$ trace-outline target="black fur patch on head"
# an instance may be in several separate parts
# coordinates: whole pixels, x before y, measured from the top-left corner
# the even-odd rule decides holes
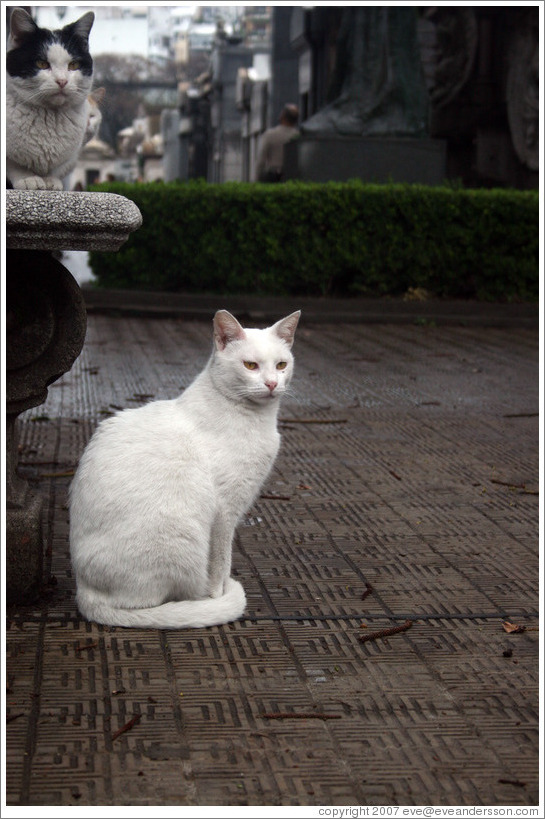
[[[88,76],[92,75],[93,69],[93,61],[89,51],[87,39],[75,31],[76,23],[66,25],[63,29],[52,31],[37,27],[24,38],[20,45],[7,52],[6,59],[6,70],[13,77],[29,78],[38,74],[40,70],[36,65],[37,60],[47,60],[47,51],[52,44],[57,43],[63,46],[73,59],[79,61],[81,73]]]
[[[93,61],[89,51],[87,38],[77,33],[76,29],[77,23],[73,23],[66,26],[62,29],[54,32],[54,34],[59,43],[69,52],[72,57],[80,62],[80,70],[85,75],[91,75],[93,70]]]
[[[55,41],[53,33],[49,30],[36,27],[34,31],[28,34],[18,46],[7,52],[6,59],[6,68],[10,76],[15,76],[25,78],[31,77],[37,74],[39,70],[36,65],[36,61],[46,59],[47,51],[48,47]]]

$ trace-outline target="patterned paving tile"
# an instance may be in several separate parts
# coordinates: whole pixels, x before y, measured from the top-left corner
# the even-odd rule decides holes
[[[72,472],[96,424],[117,409],[179,394],[203,366],[211,343],[208,323],[93,315],[83,352],[70,373],[51,386],[47,403],[21,418],[20,469],[45,499],[47,591],[34,605],[9,609],[7,636],[6,796],[8,805],[176,805],[180,806],[311,805],[535,805],[538,801],[538,605],[538,427],[537,334],[527,328],[316,325],[301,325],[294,390],[281,411],[282,451],[267,485],[237,532],[233,569],[247,590],[248,608],[241,621],[217,628],[175,632],[110,629],[83,622],[77,614],[69,556],[67,492]],[[359,638],[402,623],[406,616],[414,621],[408,631],[364,642]],[[527,627],[523,633],[507,635],[501,626],[505,615]]]

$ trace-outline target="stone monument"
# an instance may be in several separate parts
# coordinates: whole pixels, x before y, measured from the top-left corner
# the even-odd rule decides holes
[[[340,180],[356,177],[378,182],[394,181],[439,184],[445,179],[445,147],[442,142],[427,138],[429,97],[422,72],[417,31],[417,11],[413,6],[344,6],[336,46],[336,54],[329,94],[330,102],[301,124],[302,137],[286,146],[286,175],[315,181]]]

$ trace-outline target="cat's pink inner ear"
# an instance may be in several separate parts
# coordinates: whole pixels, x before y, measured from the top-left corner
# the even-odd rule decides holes
[[[297,311],[284,318],[277,322],[272,328],[280,338],[281,338],[291,347],[293,343],[295,331],[296,330],[301,313],[301,311]]]
[[[214,328],[214,339],[218,350],[224,350],[227,344],[236,340],[240,340],[246,337],[244,330],[235,317],[225,310],[220,310],[215,314],[213,322]]]

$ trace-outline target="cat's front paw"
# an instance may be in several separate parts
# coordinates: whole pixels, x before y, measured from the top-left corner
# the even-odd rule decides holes
[[[41,177],[34,176],[18,179],[14,184],[14,188],[21,190],[34,190],[45,189],[44,181]]]
[[[210,586],[209,593],[210,598],[218,598],[223,596],[224,592],[224,583],[222,580],[221,582]]]
[[[15,183],[14,187],[21,190],[63,190],[62,181],[54,177],[46,177],[32,176],[20,179]]]
[[[44,181],[46,184],[46,190],[63,191],[63,184],[61,180],[55,177],[44,177]]]

